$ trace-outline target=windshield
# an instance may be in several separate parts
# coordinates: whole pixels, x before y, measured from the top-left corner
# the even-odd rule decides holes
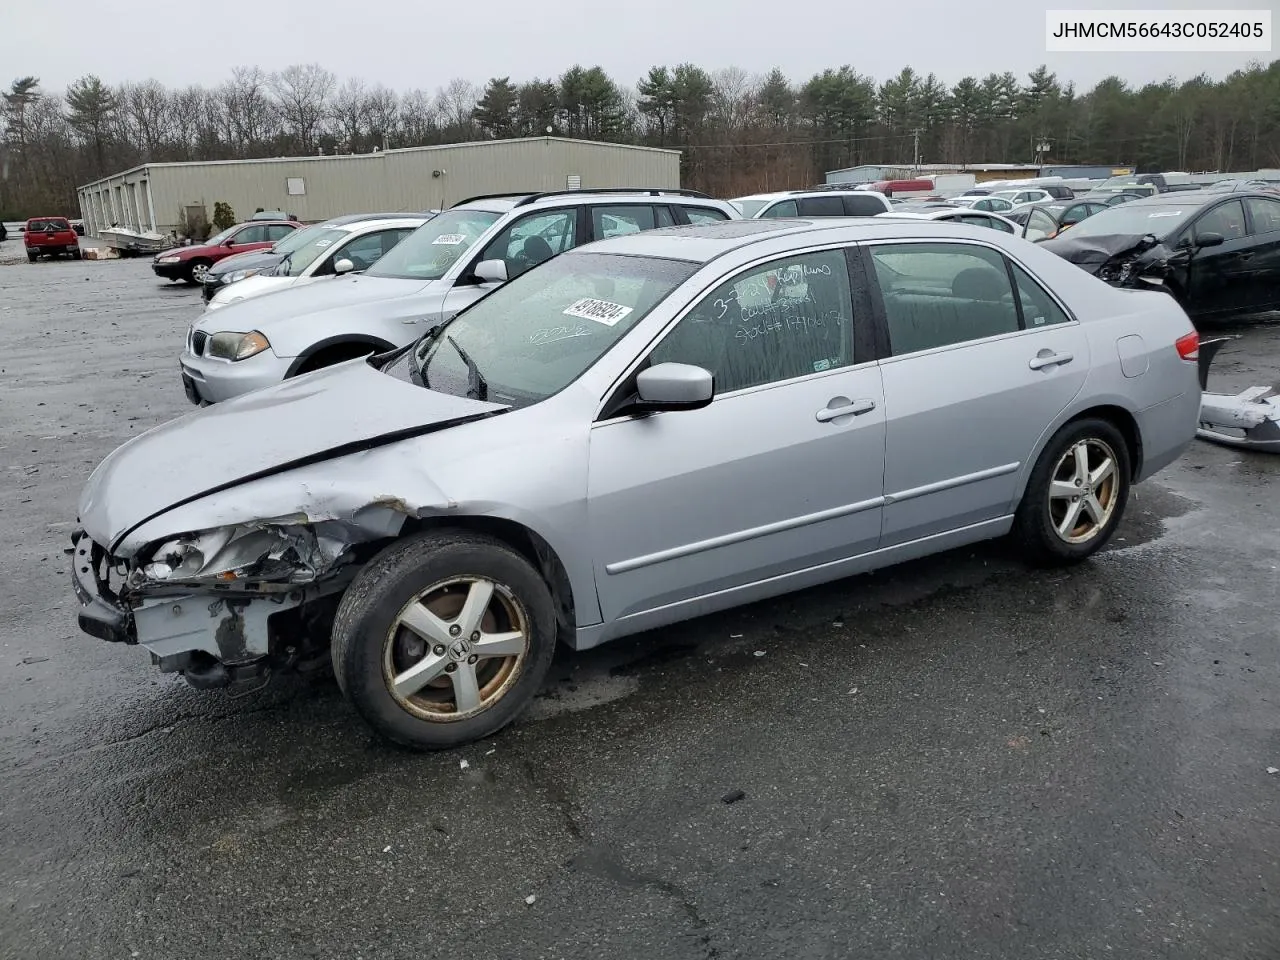
[[[275,276],[300,277],[305,269],[332,249],[334,245],[346,239],[350,234],[344,230],[320,227],[316,230],[309,242],[288,253],[275,270]]]
[[[455,262],[470,250],[479,236],[500,218],[500,213],[467,209],[447,211],[433,218],[397,245],[365,272],[366,276],[424,280],[439,280]]]
[[[319,224],[292,231],[273,245],[269,252],[280,254],[289,254],[305,246],[318,236],[321,232],[327,229],[324,224]]]
[[[673,260],[603,254],[572,254],[554,258],[508,282],[426,337],[414,348],[423,385],[437,391],[522,406],[545,400],[575,380],[633,326],[697,268],[697,264]]]
[[[204,245],[213,246],[219,245],[226,241],[232,235],[239,225],[237,225],[222,231],[212,236],[204,242]]]
[[[1200,207],[1196,205],[1187,206],[1171,204],[1152,205],[1145,203],[1138,205],[1130,203],[1109,208],[1083,220],[1071,229],[1071,237],[1118,235],[1141,236],[1150,234],[1161,240],[1179,229]]]
[[[751,219],[770,202],[771,198],[758,199],[750,198],[744,198],[732,202],[739,210],[744,219]]]

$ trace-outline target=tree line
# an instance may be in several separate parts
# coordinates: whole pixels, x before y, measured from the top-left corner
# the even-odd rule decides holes
[[[4,93],[0,121],[0,218],[13,219],[46,213],[75,213],[77,185],[141,163],[363,152],[401,147],[549,134],[681,149],[683,185],[723,196],[820,183],[825,171],[860,164],[1027,162],[1126,164],[1147,170],[1222,171],[1280,167],[1280,61],[1251,66],[1216,81],[1204,76],[1134,87],[1115,75],[1082,92],[1042,66],[1021,80],[1011,72],[964,78],[950,86],[909,66],[880,83],[848,66],[828,68],[799,83],[775,69],[756,77],[736,67],[710,72],[690,63],[653,67],[633,87],[620,84],[600,67],[575,65],[556,78],[524,80],[495,76],[481,87],[458,78],[434,90],[396,91],[355,78],[340,84],[334,74],[317,64],[295,65],[274,73],[243,66],[217,87],[167,88],[155,80],[112,86],[90,74],[60,93],[44,90],[36,76],[19,77]]]

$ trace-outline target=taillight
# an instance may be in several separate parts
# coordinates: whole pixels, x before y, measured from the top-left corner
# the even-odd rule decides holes
[[[1175,346],[1180,357],[1185,361],[1196,362],[1199,357],[1199,337],[1198,332],[1193,332],[1180,337],[1175,342]]]

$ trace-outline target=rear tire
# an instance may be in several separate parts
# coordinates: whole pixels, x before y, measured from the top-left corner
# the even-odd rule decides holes
[[[1122,519],[1132,478],[1130,453],[1126,439],[1112,423],[1096,417],[1069,422],[1053,436],[1034,467],[1016,514],[1013,533],[1032,563],[1045,566],[1064,565],[1081,562],[1105,545]]]
[[[30,263],[35,263],[38,258],[38,254],[34,252],[28,252],[27,256]]]
[[[365,721],[388,740],[419,750],[438,750],[465,744],[495,733],[522,712],[539,689],[554,655],[556,617],[550,590],[534,567],[511,547],[495,538],[462,530],[434,530],[397,541],[366,565],[346,589],[333,623],[332,662],[339,686]]]

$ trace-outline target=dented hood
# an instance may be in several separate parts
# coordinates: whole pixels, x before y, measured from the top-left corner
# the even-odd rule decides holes
[[[1038,245],[1085,269],[1091,274],[1096,273],[1103,264],[1116,257],[1131,253],[1138,254],[1159,245],[1159,240],[1150,234],[1144,235],[1122,234],[1079,237],[1069,230],[1066,235],[1042,242]]]
[[[356,360],[202,409],[148,431],[115,450],[93,472],[83,492],[79,507],[80,524],[96,542],[113,547],[130,529],[178,505],[247,480],[356,450],[443,428],[503,410],[505,406],[430,391],[378,371],[365,360]]]

